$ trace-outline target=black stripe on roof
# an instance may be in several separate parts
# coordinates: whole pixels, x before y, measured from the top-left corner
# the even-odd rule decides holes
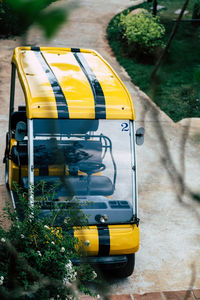
[[[31,47],[31,50],[34,51],[35,54],[40,62],[41,65],[46,74],[51,85],[53,90],[56,102],[58,115],[58,118],[69,118],[69,114],[68,107],[66,100],[66,99],[62,90],[55,75],[46,61],[42,54],[40,50],[40,47]]]
[[[106,119],[106,112],[105,99],[103,91],[101,86],[99,82],[94,73],[88,64],[88,63],[82,54],[83,53],[78,53],[78,51],[77,51],[73,53],[76,59],[89,82],[93,93],[95,104],[95,118],[98,119]]]
[[[98,256],[105,256],[109,255],[110,249],[110,235],[108,225],[97,225],[99,241],[99,249]]]
[[[40,47],[36,46],[31,46],[31,50],[34,51],[40,51]]]
[[[80,48],[71,48],[71,52],[80,52]]]

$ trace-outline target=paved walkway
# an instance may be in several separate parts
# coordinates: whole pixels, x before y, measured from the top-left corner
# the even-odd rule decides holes
[[[136,257],[135,272],[129,278],[122,280],[109,279],[110,294],[126,294],[129,300],[134,295],[135,299],[151,299],[146,296],[139,296],[135,295],[149,292],[159,292],[151,298],[155,300],[162,296],[162,299],[180,299],[176,298],[169,298],[171,294],[161,293],[159,291],[169,291],[195,289],[200,289],[200,272],[199,246],[200,242],[199,223],[199,205],[191,199],[187,189],[183,189],[182,180],[185,187],[199,193],[200,163],[199,155],[200,151],[199,134],[200,119],[196,119],[191,124],[189,131],[187,121],[183,122],[184,127],[180,124],[174,124],[164,113],[159,111],[156,107],[132,82],[124,70],[117,62],[106,40],[105,31],[110,18],[120,11],[132,5],[134,1],[126,0],[75,0],[71,3],[78,3],[79,7],[71,13],[69,22],[63,26],[58,35],[51,42],[45,41],[38,29],[32,29],[29,34],[28,42],[33,45],[43,45],[67,47],[93,48],[100,52],[112,65],[126,85],[130,92],[134,102],[137,120],[136,127],[145,126],[145,143],[142,147],[138,147],[139,193],[139,208],[141,236],[140,249]],[[14,46],[21,44],[19,39],[11,40],[0,40],[0,63],[0,103],[1,107],[0,118],[1,141],[0,148],[0,157],[3,157],[5,134],[7,127],[7,121],[9,101],[10,61]],[[0,185],[4,182],[3,164],[0,162]],[[20,95],[20,91],[17,86],[16,94]],[[64,0],[55,5],[65,4]],[[176,173],[185,174],[182,178]]]
[[[136,294],[131,294],[115,295],[111,295],[109,296],[109,300],[199,300],[200,298],[200,290],[198,289],[199,290],[185,291],[176,291],[164,292],[160,292],[148,293],[140,295]],[[95,298],[86,296],[82,296],[81,298],[80,296],[80,300],[96,300],[99,298]]]

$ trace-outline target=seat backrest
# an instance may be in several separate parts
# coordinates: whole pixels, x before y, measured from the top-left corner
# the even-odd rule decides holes
[[[96,162],[101,163],[102,161],[102,144],[100,141],[86,140],[80,140],[78,141],[69,142],[69,145],[66,145],[66,153],[65,158],[66,156],[66,160],[69,163],[73,163],[73,159],[75,163],[84,162],[90,163],[91,162]],[[74,152],[74,156],[73,158],[73,154]]]
[[[45,165],[62,164],[75,164],[81,162],[85,162],[89,163],[91,162],[102,163],[102,145],[100,141],[68,141],[60,142],[56,145],[55,141],[49,140],[34,140],[34,162],[35,166]],[[27,164],[28,158],[28,154],[27,141],[23,141],[18,144],[18,146],[13,146],[11,152],[11,157],[12,161],[18,164],[18,153],[20,157],[21,164]]]
[[[60,141],[56,142],[56,141],[52,139],[47,140],[34,140],[34,153],[36,161],[40,161],[42,163],[43,160],[50,164],[55,163],[59,163],[62,157],[62,162],[67,164],[72,163],[76,163],[81,161],[94,162],[101,162],[102,148],[102,144],[100,141],[84,140],[78,140]]]
[[[26,106],[22,105],[18,106],[18,111],[26,111]]]

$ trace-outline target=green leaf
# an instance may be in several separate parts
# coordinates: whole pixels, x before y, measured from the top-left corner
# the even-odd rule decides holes
[[[45,34],[46,38],[50,39],[58,30],[60,27],[66,20],[68,16],[66,11],[65,10],[57,9],[49,12],[45,12],[41,13],[36,22],[43,30]]]

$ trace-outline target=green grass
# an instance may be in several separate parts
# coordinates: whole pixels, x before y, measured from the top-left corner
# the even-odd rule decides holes
[[[195,26],[189,22],[182,22],[170,47],[169,52],[163,64],[158,73],[158,79],[154,93],[153,101],[171,118],[176,122],[184,118],[193,117],[200,117],[200,90],[199,86],[200,80],[200,61],[199,57],[200,49],[200,27]],[[155,64],[155,60],[151,59],[142,62],[135,59],[129,52],[121,38],[120,29],[117,25],[119,16],[117,14],[110,22],[107,29],[107,34],[109,42],[120,64],[126,69],[134,84],[138,85],[144,92],[151,96],[152,94],[152,85],[150,81],[150,76]],[[173,25],[172,19],[178,18],[174,11],[182,7],[183,1],[179,0],[170,1],[164,0],[158,0],[159,4],[167,8],[158,13],[166,29],[165,42],[167,41]],[[191,19],[193,5],[195,1],[191,1],[187,9],[189,12],[183,19]],[[150,10],[152,3],[145,3],[125,11],[123,13],[129,13],[129,11],[135,8],[140,7]]]

